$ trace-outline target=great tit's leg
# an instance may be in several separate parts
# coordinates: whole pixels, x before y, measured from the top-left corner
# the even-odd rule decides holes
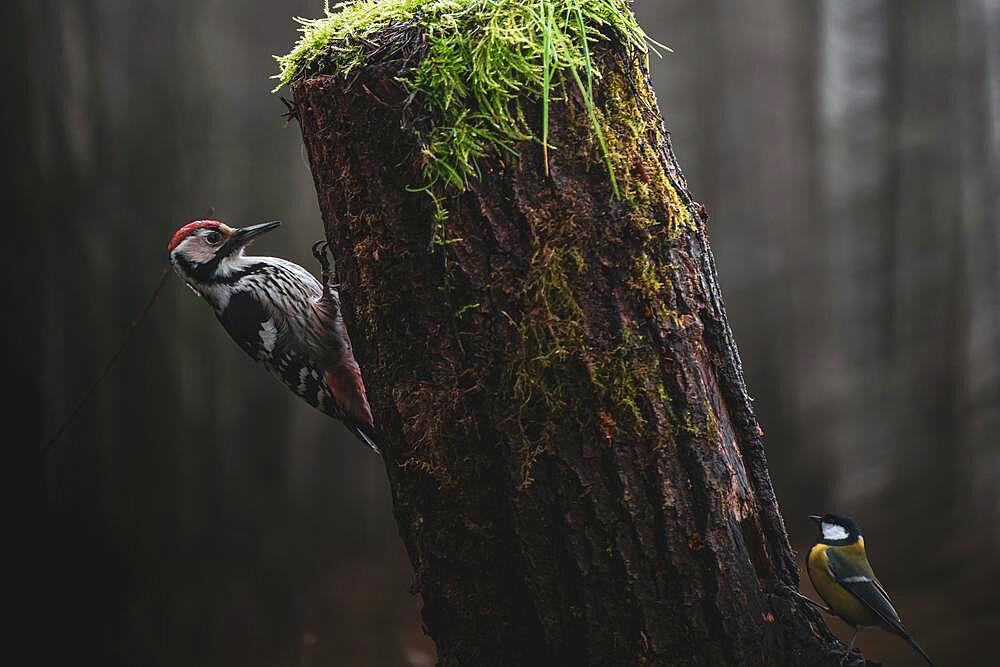
[[[856,627],[854,633],[848,646],[848,652],[853,651],[854,645],[857,637],[860,631],[860,627]]]
[[[847,660],[850,656],[853,651],[855,642],[859,633],[861,629],[860,627],[855,627],[855,630],[847,649],[847,650],[841,660],[840,664],[843,665]]]

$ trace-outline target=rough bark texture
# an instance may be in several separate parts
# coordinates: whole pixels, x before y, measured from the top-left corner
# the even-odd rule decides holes
[[[467,193],[446,201],[448,245],[431,248],[434,208],[428,195],[406,190],[422,183],[420,147],[411,129],[420,119],[397,81],[401,61],[374,62],[350,80],[319,75],[296,83],[294,91],[327,233],[337,257],[346,313],[381,436],[398,524],[415,570],[427,631],[437,643],[441,664],[696,664],[700,665],[837,664],[840,650],[816,614],[788,594],[797,584],[796,568],[769,479],[761,439],[726,316],[708,241],[704,209],[691,199],[672,151],[642,65],[608,51],[598,55],[604,75],[595,92],[623,196],[615,201],[581,102],[573,97],[553,108],[548,176],[539,146],[519,145],[519,157],[492,161]]]

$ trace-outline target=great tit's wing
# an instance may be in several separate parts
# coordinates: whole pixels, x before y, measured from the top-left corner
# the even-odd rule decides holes
[[[864,556],[859,563],[832,548],[827,550],[828,566],[831,576],[842,586],[876,614],[883,622],[886,628],[902,637],[933,667],[933,663],[928,655],[912,637],[903,625],[898,614],[892,605],[884,589],[875,577],[870,565]]]
[[[873,612],[891,630],[905,636],[907,634],[898,614],[892,605],[886,593],[875,577],[867,561],[857,562],[835,549],[827,549],[828,568],[833,578]]]

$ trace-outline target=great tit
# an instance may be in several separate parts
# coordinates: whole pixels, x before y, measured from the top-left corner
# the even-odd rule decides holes
[[[808,553],[807,569],[812,585],[829,606],[829,612],[838,616],[855,629],[845,659],[851,652],[858,634],[862,628],[874,626],[880,627],[903,638],[933,667],[932,661],[906,630],[883,588],[876,578],[867,557],[860,528],[854,520],[834,513],[820,516],[815,515],[808,517],[819,524],[820,537]]]

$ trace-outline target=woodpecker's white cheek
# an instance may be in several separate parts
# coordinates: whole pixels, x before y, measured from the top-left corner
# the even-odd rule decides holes
[[[208,263],[214,259],[215,250],[211,247],[200,237],[193,236],[186,239],[179,245],[175,251],[181,255],[191,263],[200,264]]]
[[[844,527],[831,523],[823,522],[821,527],[824,539],[833,541],[834,540],[839,540],[846,539],[849,533]]]

